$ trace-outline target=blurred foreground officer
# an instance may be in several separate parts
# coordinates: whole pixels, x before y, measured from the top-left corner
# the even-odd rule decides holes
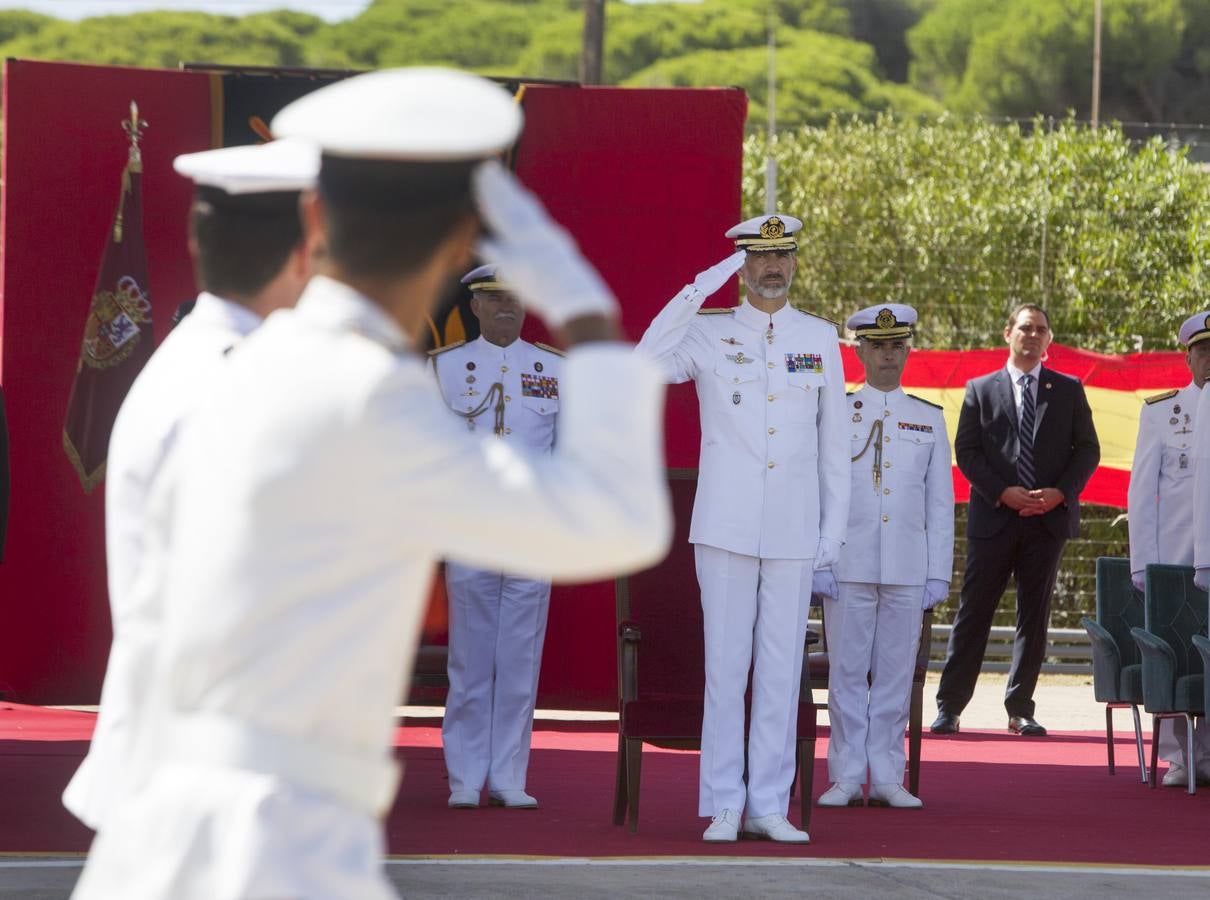
[[[1186,347],[1186,361],[1193,378],[1188,386],[1150,397],[1142,409],[1128,492],[1128,520],[1132,581],[1138,590],[1143,591],[1145,567],[1153,563],[1193,566],[1194,560],[1194,440],[1199,401],[1210,372],[1210,312],[1200,312],[1188,318],[1179,329],[1179,342]],[[1181,718],[1161,722],[1159,755],[1170,765],[1162,780],[1165,786],[1187,785],[1186,722]],[[1200,781],[1210,781],[1210,732],[1202,722],[1195,730],[1196,777]]]
[[[537,800],[525,791],[534,708],[550,595],[550,583],[448,562],[445,570],[450,619],[448,668],[449,686],[442,729],[444,754],[451,793],[448,805],[457,808],[477,808],[485,784],[489,791],[489,803],[516,808],[537,808]],[[480,338],[429,352],[445,401],[471,432],[494,436],[538,454],[550,454],[556,436],[562,356],[557,350],[519,339],[525,313],[516,296],[496,278],[494,265],[475,268],[461,280],[473,291],[470,307],[480,326]]]
[[[262,146],[235,147],[183,155],[174,160],[175,171],[195,181],[195,194],[190,213],[190,246],[200,293],[193,314],[166,338],[135,381],[123,403],[112,432],[106,474],[106,532],[109,593],[114,637],[103,687],[97,724],[88,754],[64,793],[65,806],[91,829],[100,829],[109,811],[131,788],[131,752],[145,716],[155,657],[163,632],[162,584],[154,577],[165,547],[147,505],[153,487],[169,466],[183,422],[202,404],[227,361],[227,353],[277,308],[293,307],[311,275],[299,217],[299,192],[314,187],[320,159],[312,145],[278,141]]]
[[[816,591],[823,594],[830,652],[829,717],[831,725],[828,758],[831,787],[819,798],[819,806],[861,806],[868,774],[870,805],[918,809],[923,803],[903,787],[904,737],[923,612],[946,599],[952,569],[954,504],[950,449],[941,407],[905,393],[900,385],[918,315],[909,305],[891,304],[862,309],[845,323],[858,339],[857,354],[865,370],[866,384],[848,397],[852,454],[850,508],[846,542],[834,569],[815,572]]]
[[[705,701],[700,767],[699,815],[714,818],[702,837],[708,842],[736,841],[742,812],[746,835],[805,844],[809,836],[786,820],[793,773],[799,688],[813,568],[835,563],[845,534],[849,495],[849,467],[843,375],[836,330],[832,323],[792,308],[787,299],[796,263],[798,219],[780,214],[753,218],[727,231],[738,252],[695,278],[656,316],[638,347],[661,364],[668,382],[696,381],[701,421],[700,471],[691,527],[705,630]],[[747,288],[746,302],[732,309],[700,310],[705,299],[721,287],[738,270]],[[745,693],[751,668],[752,698],[745,783]]]
[[[670,518],[660,450],[661,386],[655,369],[619,342],[616,302],[569,237],[514,178],[489,158],[515,141],[521,112],[507,92],[478,77],[436,68],[372,72],[325,87],[287,106],[273,121],[274,133],[317,141],[323,149],[318,195],[304,201],[307,244],[326,247],[326,274],[314,277],[295,310],[279,312],[234,351],[212,397],[182,435],[175,495],[163,650],[157,659],[153,765],[146,782],[101,831],[76,891],[79,898],[380,900],[394,895],[381,871],[382,817],[395,797],[394,708],[407,686],[429,584],[439,557],[539,578],[596,579],[654,563],[669,546]],[[561,445],[549,459],[467,433],[445,406],[416,343],[445,283],[467,266],[482,224],[491,229],[477,249],[572,348],[564,374]]]

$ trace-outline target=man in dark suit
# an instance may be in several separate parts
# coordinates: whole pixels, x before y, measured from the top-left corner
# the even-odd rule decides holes
[[[1100,449],[1085,391],[1078,380],[1041,366],[1052,337],[1045,310],[1029,303],[1013,310],[1003,333],[1010,352],[1006,367],[968,383],[955,440],[957,465],[972,484],[967,524],[968,544],[964,582],[937,697],[939,714],[931,729],[938,734],[958,732],[960,715],[974,692],[995,611],[1010,577],[1015,577],[1017,592],[1017,628],[1005,699],[1011,733],[1045,736],[1046,730],[1034,718],[1033,692],[1045,653],[1051,597],[1064,544],[1079,533],[1079,495],[1099,463]]]

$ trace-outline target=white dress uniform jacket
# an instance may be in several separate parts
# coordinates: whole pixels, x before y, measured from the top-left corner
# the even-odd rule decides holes
[[[1143,571],[1151,563],[1194,565],[1194,432],[1202,389],[1192,383],[1181,390],[1149,399],[1142,408],[1128,491],[1128,520],[1131,573]]]
[[[842,784],[875,784],[901,784],[905,759],[903,739],[922,617],[924,585],[929,578],[950,582],[953,561],[954,499],[950,449],[943,412],[937,406],[905,394],[901,388],[886,393],[867,385],[848,396],[852,457],[848,538],[834,571],[838,580],[839,598],[824,601],[831,663],[829,682],[829,715],[832,731],[828,755],[830,781]]]
[[[1194,541],[1193,565],[1197,568],[1210,567],[1210,392],[1204,389],[1199,398],[1195,415],[1196,425],[1193,441],[1195,465],[1193,499],[1194,521],[1193,525]]]
[[[745,302],[731,310],[698,315],[700,304],[681,293],[657,315],[639,343],[639,349],[660,363],[670,384],[696,380],[702,431],[698,482],[689,541],[759,558],[813,559],[820,535],[843,544],[848,513],[848,443],[844,407],[844,375],[834,325],[786,305],[771,316]],[[772,321],[773,343],[765,338]]]
[[[161,637],[162,613],[158,583],[145,577],[156,567],[148,564],[148,556],[163,551],[153,543],[147,504],[155,481],[166,469],[182,424],[202,402],[226,360],[226,352],[260,324],[261,318],[245,307],[208,293],[201,293],[192,312],[165,339],[134,382],[116,418],[109,445],[106,478],[106,535],[108,580],[113,637],[94,735],[87,755],[64,793],[65,806],[90,828],[99,829],[107,812],[130,788],[130,756],[150,685],[154,657]]]
[[[451,563],[445,567],[449,606],[448,691],[442,728],[444,753],[451,792],[479,791],[485,786],[494,791],[521,791],[525,790],[537,686],[550,600],[550,583]],[[495,434],[497,398],[501,404],[499,438],[539,454],[549,454],[555,444],[563,359],[556,351],[518,339],[505,348],[481,338],[430,354],[444,399],[464,426],[486,438]],[[493,384],[502,385],[499,399],[491,392]]]
[[[564,373],[560,448],[547,460],[524,454],[503,442],[480,440],[452,419],[422,358],[410,352],[400,328],[375,304],[343,283],[316,276],[294,310],[277,312],[232,354],[219,385],[183,435],[177,462],[183,467],[172,506],[165,640],[155,676],[164,693],[154,725],[156,764],[149,780],[100,835],[76,892],[80,898],[240,898],[256,896],[358,899],[391,896],[378,859],[381,816],[394,796],[398,773],[392,758],[394,708],[406,686],[435,560],[444,557],[544,578],[594,579],[653,564],[668,548],[670,520],[660,448],[661,388],[657,372],[625,347],[598,343],[570,353]]]
[[[432,361],[445,402],[457,413],[468,414],[481,407],[494,383],[501,383],[504,394],[504,438],[518,445],[542,453],[548,453],[554,445],[559,404],[559,383],[563,362],[562,356],[556,352],[519,339],[506,348],[497,346],[480,337],[473,341],[433,352]],[[464,428],[489,437],[494,427],[494,407],[490,406],[472,419],[462,418]]]
[[[954,500],[950,449],[943,411],[937,406],[906,394],[900,387],[886,394],[866,385],[848,397],[851,456],[863,455],[851,464],[850,508],[846,542],[834,571],[838,581],[924,586],[927,579],[952,580],[954,524]],[[873,430],[881,445],[881,451],[870,438]],[[875,459],[879,462],[877,484],[874,479]],[[874,430],[875,421],[882,420],[881,430]]]

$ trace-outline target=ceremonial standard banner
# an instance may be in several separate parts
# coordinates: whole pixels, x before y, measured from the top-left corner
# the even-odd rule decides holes
[[[131,119],[122,124],[130,140],[128,159],[122,174],[117,207],[102,257],[92,297],[63,432],[63,445],[85,491],[89,492],[103,479],[110,435],[118,410],[130,387],[154,349],[150,297],[147,290],[147,256],[143,235],[141,180],[142,166],[138,143],[141,124],[135,103],[131,103]]]

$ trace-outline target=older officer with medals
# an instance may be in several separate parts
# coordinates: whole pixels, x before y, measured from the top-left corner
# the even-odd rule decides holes
[[[786,820],[794,763],[797,702],[813,567],[834,563],[844,540],[848,509],[848,452],[842,368],[835,325],[788,304],[801,220],[780,214],[752,218],[727,231],[738,252],[694,278],[655,318],[638,347],[661,364],[668,382],[696,381],[702,436],[699,479],[691,527],[705,628],[705,701],[700,766],[699,815],[714,817],[702,837],[709,842],[737,840],[742,812],[746,836],[803,844],[810,838]],[[747,289],[747,299],[736,308],[701,310],[702,303],[739,270]],[[745,691],[752,670],[752,699],[745,784]]]
[[[900,386],[918,314],[909,305],[889,304],[860,310],[845,324],[858,338],[857,353],[865,369],[866,385],[849,395],[852,457],[850,506],[847,541],[834,568],[815,572],[815,592],[823,594],[830,657],[829,710],[831,729],[828,756],[830,787],[819,799],[819,806],[861,806],[868,774],[869,805],[917,809],[924,804],[903,787],[904,736],[923,609],[930,609],[947,597],[953,557],[953,491],[950,448],[941,407],[905,393]]]
[[[1194,564],[1195,501],[1194,496],[1195,455],[1194,439],[1198,408],[1210,370],[1210,312],[1199,312],[1183,322],[1177,338],[1186,349],[1186,361],[1193,378],[1187,386],[1149,397],[1142,408],[1128,492],[1128,520],[1132,580],[1139,591],[1144,589],[1144,574],[1147,564],[1160,563],[1189,566]],[[1185,758],[1186,724],[1182,718],[1165,720],[1161,723],[1159,756],[1170,765],[1161,782],[1166,786],[1184,786],[1188,780],[1188,765]],[[1210,732],[1203,723],[1195,729],[1195,751],[1196,779],[1210,781]]]
[[[550,583],[460,564],[452,560],[445,563],[450,615],[448,673],[450,685],[443,722],[443,746],[450,787],[449,807],[478,808],[482,789],[488,787],[490,804],[515,808],[537,808],[537,800],[525,791],[534,708],[550,595]],[[480,324],[480,337],[429,352],[445,403],[471,430],[496,437],[542,456],[550,453],[556,438],[562,354],[553,348],[519,339],[525,316],[520,300],[497,279],[495,265],[484,265],[461,278],[472,292],[471,309]]]

